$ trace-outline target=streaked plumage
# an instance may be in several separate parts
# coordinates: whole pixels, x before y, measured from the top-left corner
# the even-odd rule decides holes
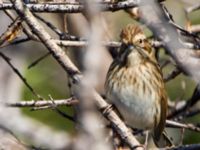
[[[148,129],[153,130],[154,142],[158,142],[164,129],[167,111],[167,97],[165,89],[162,75],[161,71],[154,54],[154,51],[142,31],[138,26],[134,25],[127,25],[122,31],[120,37],[121,37],[122,45],[120,49],[119,56],[114,60],[109,69],[105,85],[106,96],[108,101],[116,106],[126,123],[132,127],[140,129]]]

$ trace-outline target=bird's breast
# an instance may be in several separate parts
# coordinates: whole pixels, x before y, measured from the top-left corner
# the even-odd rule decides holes
[[[109,91],[107,95],[108,99],[115,105],[127,123],[131,126],[135,128],[144,129],[149,129],[154,127],[156,114],[160,114],[160,106],[158,103],[157,105],[159,97],[158,92],[160,87],[156,84],[153,83],[155,79],[154,80],[155,76],[154,77],[152,71],[150,68],[138,66],[133,66],[135,67],[126,68],[122,68],[117,71],[116,74],[112,74],[113,77],[111,79],[109,83],[107,83],[107,91]]]

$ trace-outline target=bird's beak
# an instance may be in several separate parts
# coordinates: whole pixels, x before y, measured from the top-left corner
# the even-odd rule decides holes
[[[128,49],[131,50],[132,50],[136,47],[133,45],[128,45]]]

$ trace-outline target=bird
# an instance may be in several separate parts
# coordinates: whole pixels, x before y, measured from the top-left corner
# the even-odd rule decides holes
[[[120,35],[121,43],[122,43],[117,57],[113,61],[108,70],[105,83],[105,89],[106,99],[108,102],[116,107],[126,124],[131,127],[134,128],[150,131],[153,138],[154,142],[157,147],[171,146],[171,141],[165,136],[164,131],[165,124],[167,115],[167,94],[165,88],[163,77],[162,73],[157,60],[155,56],[155,51],[151,45],[150,42],[145,35],[139,25],[131,24],[127,24],[122,30]]]

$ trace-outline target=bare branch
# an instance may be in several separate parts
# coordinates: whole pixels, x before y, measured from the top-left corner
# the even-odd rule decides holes
[[[54,42],[61,46],[70,47],[83,47],[88,46],[88,41],[78,41],[64,40],[60,40],[54,39]],[[121,42],[109,41],[111,42],[103,42],[102,40],[101,44],[107,47],[118,48],[121,46]],[[33,67],[48,56],[50,55],[50,52],[47,53],[38,58],[34,61],[28,66],[29,69]],[[164,46],[162,42],[154,40],[152,40],[151,43],[154,48],[155,46],[155,48]],[[197,48],[194,44],[190,43],[183,43],[189,48]],[[172,76],[177,75],[173,74],[176,72],[172,72],[173,75]],[[176,73],[178,73],[177,71]],[[172,75],[168,75],[170,76]]]
[[[176,68],[170,72],[165,78],[164,76],[164,81],[167,82],[173,79],[179,75],[180,73],[181,75],[181,71],[178,69]]]
[[[25,34],[26,34],[29,39],[36,40],[37,42],[38,38],[34,35],[33,35],[31,31],[30,32],[28,28],[27,30],[27,28],[22,21],[21,24],[23,28],[22,29]],[[14,13],[10,10],[4,10],[5,14],[12,20],[14,21],[15,19],[16,18]]]
[[[183,104],[176,108],[174,109],[176,110],[171,111],[171,112],[168,116],[168,118],[172,118],[176,117],[184,112],[193,106],[199,101],[200,97],[200,85],[198,84],[195,89],[191,98]]]
[[[193,144],[189,145],[183,145],[172,148],[168,149],[169,150],[196,150],[200,149],[200,144]]]
[[[199,33],[200,31],[200,25],[198,24],[196,25],[192,25],[190,28],[191,31],[195,33]]]
[[[195,126],[192,124],[185,124],[173,121],[169,120],[166,120],[166,126],[169,127],[178,128],[182,128],[197,132],[200,132],[200,128]]]
[[[37,18],[44,23],[51,29],[53,30],[51,31],[54,31],[57,35],[61,36],[63,34],[62,31],[61,31],[55,26],[51,23],[47,21],[40,16],[35,13],[33,15]]]
[[[76,87],[82,78],[82,76],[80,72],[77,68],[71,61],[60,47],[53,41],[52,41],[50,36],[44,29],[37,21],[28,9],[24,6],[20,0],[12,0],[12,1],[14,5],[15,9],[20,16],[24,18],[26,22],[33,31],[43,43],[51,53],[52,55],[63,68],[68,74],[72,79],[72,82]],[[132,148],[139,144],[139,143],[135,138],[130,131],[120,119],[116,114],[116,113],[111,110],[110,111],[106,111],[104,114],[106,117],[113,125],[118,133],[131,148]],[[96,104],[99,109],[104,110],[108,108],[108,104],[102,99],[100,95],[95,92],[92,92],[93,99],[94,99]]]
[[[83,12],[85,8],[84,8],[83,4],[59,4],[47,3],[43,3],[41,4],[26,4],[26,7],[29,8],[30,11],[35,12],[48,12],[65,13],[79,13]],[[139,2],[139,0],[131,0],[133,1],[129,1],[119,2],[114,4],[110,3],[111,4],[105,3],[103,4],[99,3],[99,7],[100,7],[102,11],[116,11],[124,9],[136,7]],[[10,3],[0,3],[0,10],[11,9],[13,9],[13,5]]]
[[[198,109],[190,109],[185,111],[178,116],[176,116],[175,120],[178,121],[191,117],[192,117],[199,114],[200,113],[200,109],[196,108]]]
[[[156,37],[163,42],[164,42],[164,47],[168,53],[175,61],[178,67],[186,74],[191,76],[194,80],[199,81],[200,77],[200,73],[199,69],[200,59],[196,57],[195,52],[194,50],[188,49],[184,47],[180,40],[179,33],[177,32],[177,28],[176,28],[170,24],[169,23],[169,15],[167,16],[160,7],[159,5],[152,0],[153,1],[149,2],[150,6],[148,7],[149,6],[142,8],[141,6],[143,13],[141,13],[145,16],[142,16],[143,20],[147,25],[153,32]],[[186,35],[192,35],[189,37],[195,38],[197,41],[200,38],[195,35],[187,33],[189,34]],[[145,13],[147,11],[150,13]]]
[[[50,52],[47,53],[38,58],[34,61],[28,66],[28,69],[30,69],[35,66],[40,62],[49,56],[50,56]]]
[[[17,35],[20,30],[21,26],[21,21],[22,21],[18,16],[18,18],[14,20],[8,28],[0,37],[0,46],[6,42],[9,42],[13,40]]]
[[[25,39],[14,40],[13,42],[4,44],[1,46],[0,47],[0,48],[4,48],[11,45],[16,45],[30,41],[30,39],[28,38],[23,38]]]
[[[72,97],[68,99],[58,100],[54,100],[54,102],[50,101],[52,100],[38,100],[26,101],[22,101],[15,103],[9,104],[11,103],[6,103],[7,106],[12,107],[39,107],[48,106],[52,106],[53,103],[57,106],[61,106],[59,105],[65,106],[63,105],[67,106],[71,106],[74,105],[78,103],[78,100]]]
[[[43,99],[40,95],[35,92],[35,91],[30,85],[27,81],[19,71],[18,69],[14,67],[12,63],[10,62],[10,58],[6,56],[6,55],[1,52],[0,51],[0,55],[7,63],[18,76],[27,87],[31,92],[31,93],[37,97],[39,99]]]
[[[192,12],[193,11],[198,10],[200,7],[200,3],[196,3],[196,4],[192,6],[187,8],[186,11],[188,13]]]

